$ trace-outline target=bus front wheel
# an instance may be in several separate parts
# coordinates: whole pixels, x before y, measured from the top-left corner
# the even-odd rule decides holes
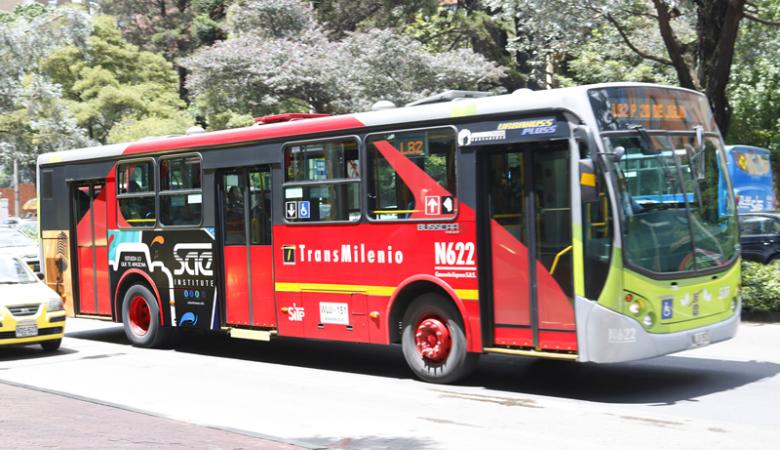
[[[478,354],[467,353],[465,332],[458,312],[454,305],[440,294],[430,293],[421,296],[412,303],[404,315],[402,337],[402,350],[407,363],[417,377],[425,381],[437,383],[452,383],[468,375],[476,366]]]
[[[152,292],[146,287],[142,285],[134,285],[128,289],[124,297],[122,305],[122,317],[125,334],[132,345],[142,347],[156,347],[162,345],[166,337],[166,331],[160,322],[160,311],[156,300]]]

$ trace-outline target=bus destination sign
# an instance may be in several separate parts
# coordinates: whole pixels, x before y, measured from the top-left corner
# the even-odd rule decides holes
[[[613,131],[629,129],[634,126],[639,125],[647,129],[691,131],[695,126],[703,126],[706,132],[715,130],[716,126],[705,97],[697,93],[681,89],[672,89],[653,86],[623,86],[593,89],[588,91],[589,98],[599,129],[603,131]]]

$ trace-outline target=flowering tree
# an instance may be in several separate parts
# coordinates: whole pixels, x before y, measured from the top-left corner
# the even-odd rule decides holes
[[[388,29],[350,32],[340,40],[332,39],[316,18],[310,4],[297,0],[249,0],[232,5],[227,16],[228,39],[213,46],[199,51],[182,63],[191,72],[187,86],[197,99],[197,105],[209,119],[211,128],[221,128],[232,114],[260,115],[285,111],[309,111],[337,113],[368,109],[374,102],[383,99],[399,103],[405,103],[434,92],[446,89],[493,89],[505,71],[467,48],[437,53],[428,52],[418,41]]]

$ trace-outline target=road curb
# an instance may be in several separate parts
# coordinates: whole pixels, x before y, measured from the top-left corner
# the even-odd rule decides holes
[[[215,430],[228,432],[288,445],[296,446],[311,450],[327,450],[329,447],[317,446],[299,441],[282,438],[252,431],[209,424],[198,423],[151,411],[132,407],[111,402],[56,390],[3,379],[0,379],[0,384],[16,387],[59,396],[71,399],[122,410],[157,418],[161,418],[189,424]]]

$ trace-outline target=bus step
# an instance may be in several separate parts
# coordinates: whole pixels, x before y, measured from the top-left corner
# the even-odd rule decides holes
[[[544,351],[528,350],[505,348],[484,348],[484,352],[521,356],[528,356],[545,358],[567,360],[575,360],[579,357],[577,354],[567,353],[563,353]]]
[[[230,337],[234,338],[251,340],[264,341],[270,341],[272,335],[278,333],[274,330],[257,330],[238,328],[230,328],[229,333]]]

